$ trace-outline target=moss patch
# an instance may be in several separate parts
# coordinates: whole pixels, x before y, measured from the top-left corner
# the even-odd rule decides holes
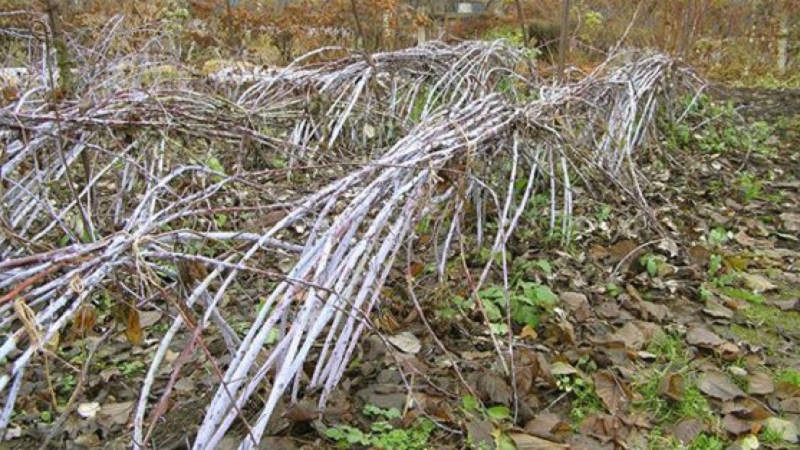
[[[793,311],[783,311],[777,308],[763,304],[751,304],[746,308],[738,311],[737,316],[747,324],[737,323],[731,324],[729,330],[739,339],[754,345],[763,346],[768,354],[774,356],[779,354],[781,346],[786,343],[787,339],[794,340],[800,338],[800,313]],[[800,347],[795,347],[793,351],[794,355],[800,355]]]

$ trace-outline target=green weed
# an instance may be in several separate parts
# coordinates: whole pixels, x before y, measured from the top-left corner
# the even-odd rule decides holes
[[[366,405],[363,411],[365,416],[383,419],[374,421],[367,432],[348,425],[341,425],[329,428],[325,432],[325,436],[335,442],[339,448],[350,448],[354,446],[359,446],[390,450],[422,449],[427,448],[427,444],[435,427],[433,422],[425,418],[417,418],[410,428],[404,429],[395,428],[389,421],[401,417],[401,413],[396,409],[382,409],[372,405]]]

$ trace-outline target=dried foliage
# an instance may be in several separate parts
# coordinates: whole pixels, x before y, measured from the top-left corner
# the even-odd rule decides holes
[[[144,443],[190,353],[201,350],[220,379],[198,432],[194,448],[215,448],[239,416],[249,423],[245,449],[260,441],[280,399],[320,388],[322,405],[341,379],[361,335],[371,326],[370,316],[381,300],[381,289],[397,259],[416,245],[415,228],[424,219],[433,222],[437,271],[444,274],[446,262],[463,257],[464,236],[471,235],[492,254],[473,287],[480,289],[496,259],[504,279],[508,279],[506,246],[534,194],[549,192],[551,227],[568,226],[574,183],[617,187],[629,201],[644,205],[636,162],[654,132],[654,115],[659,108],[669,109],[677,97],[703,87],[692,71],[661,54],[616,54],[597,69],[569,84],[554,85],[540,78],[520,53],[500,42],[466,42],[452,47],[439,43],[389,53],[353,53],[326,63],[303,64],[329,50],[318,50],[281,69],[219,71],[205,80],[172,65],[140,64],[140,54],[121,60],[103,52],[115,37],[118,20],[105,25],[107,39],[89,52],[75,49],[78,76],[75,98],[52,100],[50,78],[33,67],[18,96],[0,108],[0,136],[5,147],[0,164],[2,214],[0,238],[0,328],[5,336],[0,352],[9,369],[0,378],[5,401],[0,428],[5,429],[33,363],[49,354],[48,345],[70,329],[83,334],[97,318],[85,308],[102,298],[110,299],[128,339],[134,346],[143,340],[138,311],[154,308],[175,309],[174,322],[160,339],[135,409],[133,441]],[[264,301],[240,335],[230,321],[230,305],[259,302]],[[179,335],[183,344],[168,385],[156,379]],[[253,418],[243,412],[266,382],[270,393]],[[223,350],[212,351],[206,343],[217,338],[225,343]],[[507,343],[494,341],[499,356],[508,355]]]

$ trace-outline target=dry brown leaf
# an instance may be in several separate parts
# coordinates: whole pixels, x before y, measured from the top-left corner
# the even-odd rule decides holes
[[[760,402],[751,398],[745,398],[735,402],[733,406],[724,412],[733,414],[737,417],[743,419],[755,421],[762,421],[774,416],[761,402]]]
[[[744,273],[740,273],[739,276],[743,281],[746,287],[752,290],[756,293],[762,293],[770,291],[777,289],[777,286],[761,275]]]
[[[725,341],[714,333],[702,327],[698,326],[689,330],[686,336],[686,340],[689,345],[712,349],[721,344]]]
[[[492,404],[510,405],[512,397],[512,391],[509,385],[503,377],[491,372],[486,372],[478,376],[475,385],[475,389],[482,401]]]
[[[630,402],[631,397],[631,393],[627,386],[613,374],[608,371],[601,371],[594,374],[594,378],[595,390],[597,394],[603,402],[606,408],[611,414],[615,415],[622,411],[626,410]]]
[[[90,304],[83,304],[74,315],[72,333],[78,335],[84,335],[92,330],[96,323],[97,315],[95,307]]]
[[[679,373],[669,373],[662,379],[659,390],[659,394],[663,397],[679,402],[683,400],[685,389],[683,376]]]
[[[778,433],[783,441],[791,443],[796,443],[800,442],[798,435],[800,431],[797,424],[788,420],[772,417],[774,418],[767,419],[764,424],[765,428],[774,432]]]
[[[581,433],[598,438],[602,441],[606,442],[623,439],[629,430],[619,418],[603,414],[593,414],[585,418],[581,424],[580,429]]]
[[[732,414],[726,414],[723,420],[723,424],[726,430],[731,434],[735,436],[739,436],[744,434],[753,433],[753,427],[758,425],[753,422],[737,418]]]
[[[699,377],[697,385],[700,390],[707,395],[725,401],[731,400],[747,396],[737,385],[732,382],[728,376],[720,372],[706,372]]]
[[[634,253],[638,246],[633,240],[623,240],[611,246],[608,250],[610,263],[618,263],[624,259],[631,261],[636,259]]]
[[[773,393],[775,390],[775,386],[772,378],[768,373],[758,372],[748,376],[748,393],[752,395],[765,395]]]
[[[163,314],[161,311],[155,310],[151,310],[147,311],[142,311],[140,314],[141,326],[144,330],[151,326],[154,325],[162,318]]]
[[[640,305],[642,310],[646,315],[645,319],[650,320],[654,320],[657,322],[662,322],[666,319],[670,317],[670,311],[668,307],[664,305],[660,304],[656,304],[648,301],[642,301]]]
[[[674,434],[684,445],[689,445],[698,435],[706,430],[706,426],[702,421],[695,419],[686,419],[675,425]]]
[[[593,259],[597,261],[605,259],[609,256],[609,251],[602,246],[595,244],[588,249],[589,256]]]
[[[413,334],[409,332],[403,332],[396,335],[387,337],[387,341],[389,342],[401,351],[407,354],[416,354],[422,349],[422,345],[418,338]]]
[[[571,434],[570,424],[564,421],[562,417],[557,414],[549,412],[542,412],[532,419],[526,422],[524,429],[527,433],[547,439],[553,439],[559,434],[559,430],[563,431],[565,425]]]
[[[550,367],[550,372],[552,375],[559,376],[573,375],[578,373],[577,369],[568,363],[560,361],[554,361]]]
[[[717,354],[721,356],[723,360],[730,361],[734,361],[738,359],[741,355],[741,350],[736,344],[726,341],[719,345],[715,350]]]
[[[630,322],[629,322],[610,336],[611,339],[619,342],[623,342],[627,347],[633,350],[640,350],[645,345],[646,339],[644,334],[637,326]]]
[[[800,397],[793,397],[784,400],[780,402],[780,408],[782,412],[787,413],[800,414]]]
[[[781,213],[780,217],[782,224],[784,230],[790,232],[800,232],[800,213]]]
[[[465,423],[469,441],[475,448],[495,448],[495,442],[493,433],[494,431],[494,427],[492,423],[488,421],[482,421],[472,420]]]
[[[702,246],[696,245],[689,248],[687,252],[690,263],[698,266],[702,267],[706,266],[709,262],[712,252]]]
[[[139,313],[136,308],[130,307],[127,314],[125,325],[125,335],[129,343],[136,346],[141,345],[143,338],[143,333],[141,325]]]
[[[132,401],[126,401],[128,402],[113,403],[109,403],[101,406],[100,410],[97,412],[96,417],[98,424],[107,429],[114,425],[126,425],[133,410],[134,402]]]
[[[538,335],[534,329],[534,328],[528,325],[525,325],[521,331],[518,337],[521,339],[531,338],[532,339],[536,339]]]
[[[527,434],[521,433],[510,433],[510,436],[518,450],[556,450],[569,448],[569,446]]]
[[[422,273],[425,267],[425,264],[421,262],[417,261],[413,261],[408,264],[407,269],[408,273],[412,276],[410,277],[415,277]]]
[[[283,417],[294,423],[301,423],[310,422],[320,417],[320,410],[316,402],[308,398],[304,398],[295,403],[288,405],[282,417]]]
[[[705,304],[705,308],[703,310],[704,313],[709,316],[714,318],[731,319],[734,317],[734,312],[730,309],[721,304],[713,299],[708,299]]]

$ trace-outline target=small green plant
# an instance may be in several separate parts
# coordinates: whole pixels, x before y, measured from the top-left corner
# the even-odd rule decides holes
[[[538,325],[541,314],[551,311],[558,301],[558,297],[546,286],[535,282],[519,281],[508,293],[508,301],[510,308],[511,319],[517,325],[534,327]],[[502,285],[490,285],[478,294],[494,332],[503,333],[508,331],[505,323],[506,301],[506,291]]]
[[[715,435],[711,435],[704,433],[697,436],[692,442],[687,445],[681,443],[679,439],[674,436],[665,436],[663,429],[657,428],[648,436],[648,450],[704,450],[708,449],[715,450],[722,450],[728,446],[723,439]]]
[[[634,405],[653,415],[656,423],[674,423],[685,418],[708,419],[713,415],[706,399],[698,387],[690,379],[686,386],[685,384],[681,399],[668,399],[660,395],[661,382],[666,374],[653,371],[646,374],[648,379],[637,389],[641,396],[641,400]]]
[[[606,204],[602,204],[602,205],[598,211],[597,210],[596,216],[597,220],[602,222],[607,220],[611,217],[612,210],[611,206]]]
[[[608,283],[605,287],[605,291],[613,298],[615,298],[619,296],[622,292],[622,290],[620,286],[614,283]]]
[[[640,263],[645,269],[648,275],[652,278],[654,278],[661,274],[663,270],[666,266],[666,260],[663,256],[650,253],[647,253],[640,257]]]
[[[787,368],[779,372],[776,377],[777,381],[783,383],[789,384],[794,386],[800,388],[800,371],[791,368]]]
[[[764,444],[768,446],[773,446],[778,444],[783,441],[783,436],[781,432],[777,430],[772,429],[768,427],[764,427],[759,435],[759,440]]]
[[[750,303],[757,304],[762,304],[765,302],[765,298],[761,295],[746,289],[735,287],[723,287],[722,292],[729,297],[741,300],[744,300]]]
[[[423,449],[427,447],[428,440],[435,427],[433,422],[425,418],[417,418],[409,429],[397,429],[388,421],[402,417],[397,409],[384,409],[371,405],[366,405],[363,411],[364,415],[380,419],[372,423],[369,431],[365,432],[357,428],[347,425],[341,425],[325,430],[325,436],[336,442],[337,446],[344,448],[350,448],[354,446],[362,446],[388,450]]]
[[[743,198],[746,202],[750,202],[761,197],[762,193],[762,182],[756,178],[753,174],[744,171],[739,177],[738,184],[742,191]]]
[[[687,450],[721,450],[726,449],[727,445],[724,440],[719,437],[715,435],[710,435],[705,433],[701,434],[694,439],[687,448]]]
[[[697,150],[704,153],[719,154],[734,150],[740,150],[765,154],[769,154],[773,151],[768,144],[770,136],[774,133],[774,127],[764,122],[756,122],[752,124],[745,124],[738,116],[732,103],[721,104],[713,102],[708,96],[690,96],[685,99],[681,116],[682,120],[678,120],[674,115],[663,113],[660,121],[667,148],[674,150]]]
[[[60,395],[68,396],[72,394],[77,383],[75,376],[71,374],[68,374],[59,378],[58,391]]]
[[[145,364],[141,361],[131,361],[129,362],[123,362],[120,367],[121,372],[123,376],[132,376],[137,374],[143,372],[145,368]]]
[[[572,375],[556,376],[556,383],[559,390],[572,397],[570,416],[574,423],[578,424],[588,415],[593,412],[603,411],[603,406],[602,401],[596,393],[592,383],[578,374]]]
[[[716,227],[709,232],[707,239],[708,243],[714,246],[720,246],[724,244],[730,240],[732,236],[730,232],[724,228],[720,227]]]

